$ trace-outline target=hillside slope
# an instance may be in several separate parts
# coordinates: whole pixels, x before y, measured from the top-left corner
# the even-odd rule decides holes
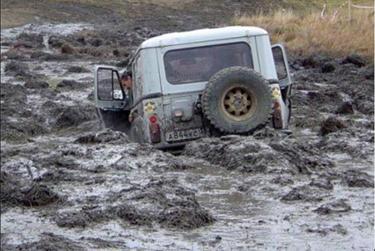
[[[48,0],[36,1],[14,0],[1,0],[1,28],[12,27],[32,22],[41,22],[45,21],[54,22],[82,22],[101,23],[105,22],[112,23],[124,23],[150,26],[151,28],[170,29],[174,27],[182,28],[210,26],[218,25],[229,22],[233,16],[248,13],[253,13],[268,12],[275,9],[282,8],[295,8],[300,9],[320,6],[320,1],[280,1],[264,0],[260,1],[252,0],[224,0],[220,1],[210,0],[190,0],[186,1],[168,0],[128,0],[122,1],[118,0],[110,1],[88,0],[70,1],[72,0]]]

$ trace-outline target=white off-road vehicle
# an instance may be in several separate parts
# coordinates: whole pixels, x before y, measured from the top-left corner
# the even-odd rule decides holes
[[[134,141],[153,144],[159,148],[182,146],[191,140],[206,136],[222,134],[248,134],[269,124],[275,128],[287,129],[291,111],[290,94],[292,85],[285,51],[281,45],[271,45],[268,33],[263,29],[256,27],[241,27],[237,26],[166,34],[148,39],[141,44],[125,71],[132,73],[133,85],[132,91],[127,93],[120,83],[120,72],[116,67],[104,66],[96,66],[95,75],[95,99],[100,118],[106,126],[116,130],[126,131]]]

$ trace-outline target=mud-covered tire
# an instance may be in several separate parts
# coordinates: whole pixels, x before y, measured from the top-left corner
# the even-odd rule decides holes
[[[243,67],[230,67],[220,71],[211,77],[202,96],[202,109],[204,115],[213,127],[224,133],[250,133],[266,125],[271,116],[272,110],[272,102],[271,89],[267,81],[258,73],[251,69]]]

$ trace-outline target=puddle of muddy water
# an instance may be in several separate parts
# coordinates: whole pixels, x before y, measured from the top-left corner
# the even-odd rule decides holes
[[[1,215],[1,232],[9,245],[17,245],[38,240],[44,232],[50,232],[79,243],[88,249],[98,248],[97,240],[108,243],[119,249],[154,250],[270,250],[345,250],[349,249],[366,250],[374,245],[369,237],[373,233],[373,225],[369,219],[373,218],[373,190],[343,186],[340,182],[334,182],[333,192],[321,202],[282,202],[279,198],[293,187],[309,183],[311,178],[307,175],[294,175],[292,186],[281,186],[271,182],[276,175],[263,173],[253,174],[245,174],[235,170],[230,171],[221,166],[215,166],[203,161],[193,168],[177,171],[162,169],[158,172],[152,169],[157,155],[141,156],[129,158],[127,164],[130,168],[125,171],[108,168],[120,159],[122,150],[138,146],[134,143],[127,145],[81,145],[73,144],[75,137],[62,137],[50,135],[34,138],[35,142],[24,146],[23,153],[36,144],[46,149],[66,149],[70,149],[83,157],[75,158],[77,166],[72,172],[85,178],[80,182],[60,182],[52,186],[55,191],[68,197],[67,202],[68,206],[61,205],[56,209],[51,208],[11,209]],[[108,205],[107,198],[133,185],[146,185],[151,177],[155,179],[168,178],[176,178],[183,186],[193,190],[200,205],[209,210],[216,220],[212,225],[188,231],[161,228],[157,223],[152,226],[130,226],[117,219],[92,224],[84,228],[59,228],[51,218],[53,214],[82,208],[92,198],[96,198],[95,202],[103,206]],[[353,209],[348,213],[340,213],[336,215],[320,215],[312,211],[320,205],[330,201],[343,198],[347,199]],[[337,162],[335,168],[350,169],[350,157],[343,153],[331,153],[330,157]],[[357,163],[357,168],[373,173],[371,157],[362,164]],[[317,135],[305,130],[296,133],[306,140],[316,140]],[[107,168],[98,173],[92,172],[98,164]],[[104,182],[97,184],[88,182],[100,177]],[[88,158],[86,152],[92,152],[92,156]],[[5,148],[14,147],[11,145],[4,144]],[[187,157],[179,155],[180,160]],[[41,152],[40,157],[46,154]]]
[[[371,215],[373,203],[368,203],[363,207],[363,199],[369,201],[373,196],[373,191],[367,190],[364,196],[358,196],[357,192],[337,185],[331,198],[345,198],[352,197],[358,213],[347,215],[321,217],[312,212],[312,208],[316,207],[316,203],[293,203],[287,204],[274,199],[274,194],[263,189],[271,186],[269,177],[262,175],[251,177],[242,176],[235,172],[222,172],[212,169],[199,168],[192,173],[197,174],[202,174],[201,179],[194,179],[193,183],[185,181],[185,185],[192,187],[197,191],[196,195],[200,203],[211,210],[217,218],[217,222],[207,230],[197,230],[191,238],[197,240],[197,235],[202,243],[217,236],[222,238],[218,247],[229,247],[235,249],[262,249],[273,250],[277,249],[298,250],[344,250],[348,247],[363,250],[373,245],[372,240],[365,237],[371,235],[372,230],[370,221],[362,227],[361,214],[365,211]],[[338,233],[330,233],[323,237],[306,233],[308,227],[317,226],[330,229],[338,222],[345,222],[344,227],[349,232],[346,236]],[[246,193],[239,192],[236,188],[242,183],[255,183]],[[177,174],[180,178],[189,177],[189,171]],[[367,233],[358,233],[357,228],[365,228]],[[302,178],[301,182],[306,182]],[[259,180],[263,182],[253,182]],[[358,200],[362,200],[361,204]]]
[[[22,33],[34,34],[49,35],[59,35],[66,36],[85,29],[93,29],[92,25],[85,23],[68,23],[64,24],[27,24],[23,26],[14,28],[2,29],[1,32],[1,37],[2,41],[5,40],[15,39],[19,35]]]

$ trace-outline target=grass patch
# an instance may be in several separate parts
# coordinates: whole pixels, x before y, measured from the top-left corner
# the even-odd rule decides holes
[[[316,53],[320,53],[332,56],[344,56],[354,53],[364,56],[369,60],[373,62],[374,48],[374,10],[363,10],[353,9],[352,14],[352,20],[348,21],[348,14],[347,7],[336,8],[327,9],[330,11],[325,11],[323,17],[320,11],[314,11],[307,13],[299,13],[289,10],[280,10],[268,15],[259,14],[251,16],[245,15],[234,18],[233,23],[237,25],[259,26],[265,29],[270,33],[272,42],[280,42],[286,45],[287,50],[295,54],[308,56]]]
[[[49,86],[50,89],[55,90],[57,89],[57,86],[59,82],[60,84],[61,80],[52,78],[45,80],[48,82]]]
[[[1,28],[7,28],[19,26],[24,25],[30,22],[35,22],[36,11],[32,9],[24,8],[16,8],[14,9],[1,9]]]

